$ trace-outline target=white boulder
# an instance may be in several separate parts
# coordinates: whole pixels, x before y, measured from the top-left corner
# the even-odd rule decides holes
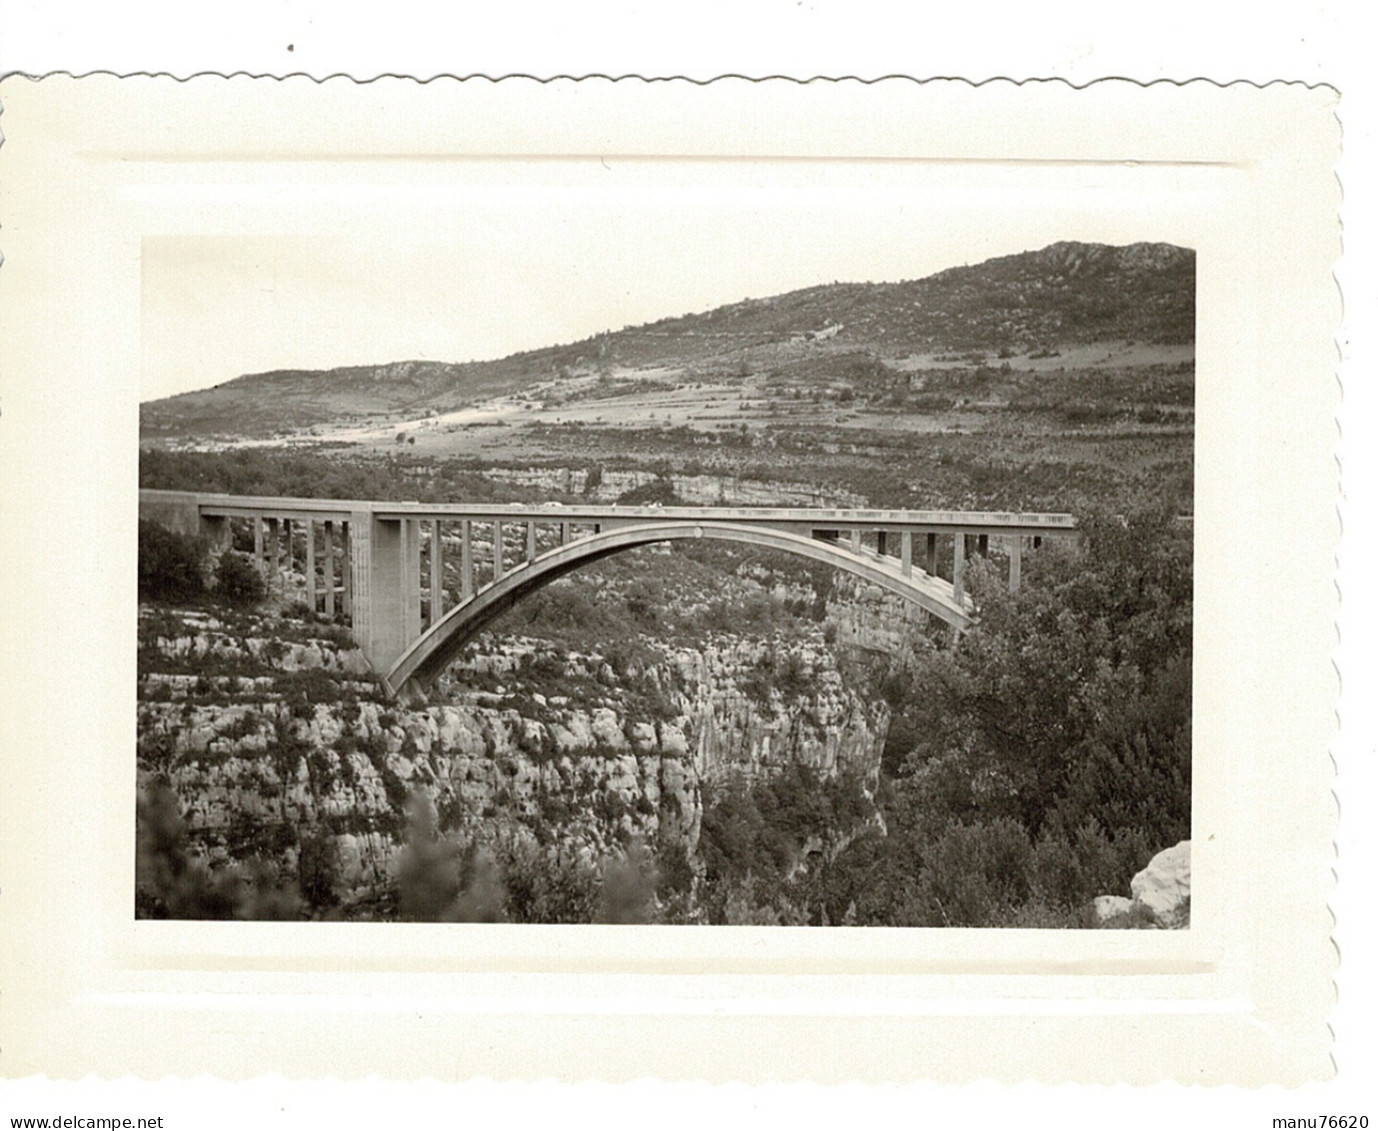
[[[1155,855],[1144,869],[1134,876],[1131,882],[1131,893],[1135,901],[1147,908],[1162,926],[1183,926],[1189,914],[1191,883],[1190,841],[1184,841]]]

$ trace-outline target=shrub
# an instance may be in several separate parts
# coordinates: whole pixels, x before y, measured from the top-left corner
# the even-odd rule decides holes
[[[682,500],[676,494],[672,480],[667,477],[659,477],[640,486],[621,493],[615,501],[622,505],[647,505],[656,504],[668,506],[680,504]]]
[[[138,528],[138,593],[141,599],[176,601],[193,599],[203,593],[202,563],[206,554],[206,546],[200,538],[179,533],[157,523],[141,519]]]
[[[649,852],[639,840],[635,840],[624,854],[608,862],[605,866],[597,920],[601,923],[622,924],[651,923],[655,916],[655,892],[658,880],[657,868]]]
[[[402,919],[416,921],[443,921],[460,890],[459,851],[454,842],[437,836],[434,815],[424,795],[416,792],[406,799],[407,842],[400,856],[397,875],[399,911]]]
[[[216,566],[215,579],[217,593],[226,600],[234,604],[243,605],[253,604],[262,600],[266,594],[266,587],[262,576],[249,558],[238,552],[232,550],[222,553]]]
[[[338,859],[333,838],[327,832],[316,832],[302,839],[298,854],[298,885],[303,897],[313,908],[326,908],[334,906],[339,902],[336,890],[338,875]]]
[[[1007,817],[980,825],[951,825],[930,851],[921,877],[917,925],[978,927],[993,926],[1029,898],[1032,850],[1022,826]]]
[[[507,913],[513,921],[525,923],[591,923],[600,905],[601,876],[598,867],[560,845],[544,848],[528,838],[498,844],[496,855],[507,885]]]
[[[138,918],[169,919],[289,919],[299,916],[299,897],[293,885],[279,883],[272,870],[260,863],[214,871],[188,853],[186,833],[176,796],[166,785],[150,789],[138,800],[135,911]]]

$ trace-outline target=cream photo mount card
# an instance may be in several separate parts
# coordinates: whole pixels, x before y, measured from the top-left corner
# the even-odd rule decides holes
[[[1328,1077],[1334,958],[1327,898],[1333,881],[1334,587],[1338,205],[1335,93],[1299,85],[1047,83],[556,80],[329,81],[95,76],[4,79],[0,161],[0,455],[12,509],[3,552],[6,787],[0,797],[0,1063],[6,1075],[463,1078],[1038,1081],[1288,1084]],[[607,330],[762,297],[775,277],[825,283],[909,279],[1063,242],[1189,248],[1195,258],[1193,507],[1189,924],[1180,930],[900,927],[155,920],[136,916],[139,406],[175,392],[178,372],[231,365],[216,381],[280,366],[346,364],[311,352],[333,333],[360,351],[356,320],[379,344],[356,364],[403,360],[406,334],[430,343],[439,320],[461,320],[474,350],[432,360],[475,361],[571,341],[590,323]],[[245,264],[234,322],[209,316],[190,283]],[[327,284],[359,298],[335,323],[293,322],[292,296]],[[555,283],[535,270],[554,245],[575,265]],[[240,363],[233,351],[265,325],[268,350]],[[409,276],[414,297],[376,283]],[[817,325],[807,346],[844,331]]]

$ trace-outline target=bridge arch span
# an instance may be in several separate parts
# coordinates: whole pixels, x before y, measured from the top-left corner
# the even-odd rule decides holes
[[[383,679],[392,694],[416,692],[430,685],[471,639],[524,598],[570,572],[616,554],[655,543],[702,538],[708,538],[788,551],[854,574],[916,604],[959,630],[969,627],[972,619],[965,602],[955,600],[949,583],[919,572],[907,576],[877,557],[852,552],[836,544],[790,532],[727,522],[679,520],[614,527],[560,546],[516,568],[446,613],[439,621],[409,645]]]

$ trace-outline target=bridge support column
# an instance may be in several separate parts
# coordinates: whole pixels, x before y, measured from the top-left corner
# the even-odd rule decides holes
[[[559,540],[561,545],[567,544],[570,540],[570,522],[561,522],[559,525]]]
[[[409,631],[419,616],[419,563],[413,553],[418,549],[413,520],[382,520],[367,512],[357,512],[352,516],[350,545],[352,566],[357,583],[353,597],[354,635],[374,671],[386,673],[410,642]]]
[[[1009,554],[1009,569],[1008,584],[1011,592],[1016,592],[1020,589],[1021,575],[1021,560],[1023,539],[1021,535],[1015,535],[1010,539]]]
[[[268,519],[269,526],[267,540],[268,565],[267,580],[268,589],[270,594],[279,589],[281,580],[280,567],[279,535],[281,522],[277,519]]]
[[[264,520],[259,516],[255,515],[251,520],[253,527],[255,565],[266,582],[268,575],[265,554]]]
[[[430,554],[430,579],[429,586],[430,608],[430,625],[434,626],[443,614],[444,609],[442,521],[437,517],[431,523]]]
[[[313,616],[317,611],[318,592],[316,570],[315,544],[316,534],[316,524],[314,520],[309,519],[304,522],[305,540],[305,566],[307,601]]]
[[[285,519],[281,522],[283,540],[283,564],[278,574],[282,595],[286,597],[289,586],[289,575],[294,567],[293,544],[293,526],[291,520]]]
[[[535,559],[537,555],[536,548],[536,529],[534,521],[528,521],[526,524],[526,561],[529,563]]]
[[[901,533],[901,570],[903,575],[907,577],[912,576],[913,536],[912,532],[906,530]]]
[[[937,577],[937,533],[928,533],[926,537],[925,554],[925,571],[929,576]]]
[[[853,553],[859,553],[861,549],[861,532],[858,528],[851,531],[851,549]]]
[[[495,520],[493,524],[493,582],[499,581],[504,575],[503,548],[503,526],[501,520]]]
[[[341,574],[342,610],[345,615],[353,617],[354,607],[354,572],[352,547],[354,522],[342,523],[341,538]]]
[[[419,520],[410,519],[403,522],[404,548],[405,643],[409,644],[421,634],[421,579],[420,556],[421,541]]]
[[[473,573],[471,520],[465,518],[461,523],[461,563],[460,594],[461,600],[466,600],[473,596],[474,590]]]
[[[966,535],[958,532],[954,537],[954,553],[952,582],[954,599],[960,604],[964,597],[964,582],[966,551]]]
[[[323,524],[323,544],[324,556],[322,565],[324,596],[324,612],[327,617],[333,618],[335,611],[335,596],[336,592],[335,573],[334,523],[327,519]]]

